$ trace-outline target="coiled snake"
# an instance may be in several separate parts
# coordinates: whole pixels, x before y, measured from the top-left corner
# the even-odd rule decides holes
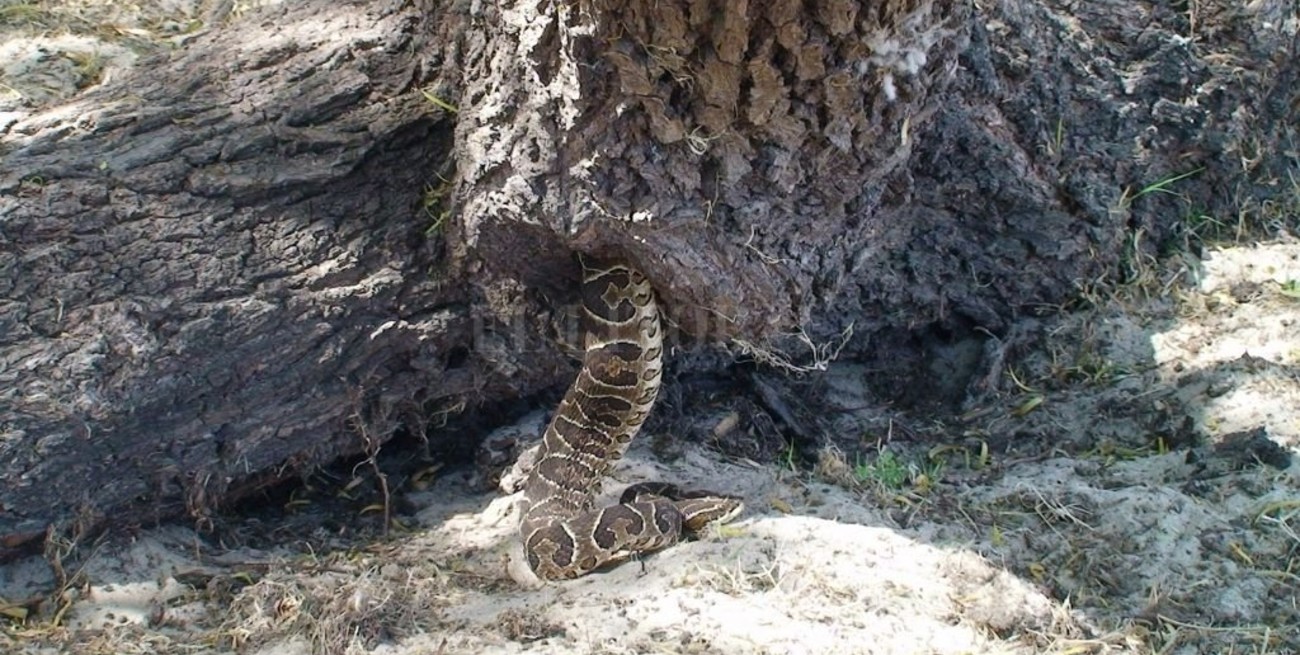
[[[645,483],[629,486],[616,505],[594,509],[594,500],[611,465],[622,456],[650,412],[660,386],[663,349],[660,317],[652,286],[642,273],[624,264],[589,259],[583,261],[582,305],[584,310],[585,354],[582,367],[547,427],[534,466],[525,483],[523,513],[520,530],[529,567],[543,580],[576,578],[599,567],[674,544],[686,533],[698,532],[710,523],[729,521],[744,508],[738,498],[702,491],[683,491],[664,483]]]

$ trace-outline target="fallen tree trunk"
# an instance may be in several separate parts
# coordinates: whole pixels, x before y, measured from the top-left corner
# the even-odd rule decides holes
[[[573,285],[573,252],[626,256],[655,281],[670,320],[687,338],[734,343],[788,366],[809,366],[829,351],[800,354],[795,329],[811,343],[844,342],[840,355],[874,357],[884,385],[913,386],[924,376],[924,342],[1006,330],[1022,316],[1064,302],[1090,281],[1108,278],[1184,235],[1189,214],[1225,223],[1280,202],[1296,136],[1297,21],[1288,3],[1093,3],[945,0],[884,2],[621,2],[598,3],[348,4],[313,2],[244,20],[238,42],[214,33],[116,83],[8,127],[0,149],[0,547],[15,548],[55,525],[75,527],[188,512],[201,520],[216,501],[262,480],[375,446],[400,425],[420,434],[431,415],[507,401],[563,381],[573,370],[548,336]]]
[[[449,355],[470,344],[470,308],[465,290],[446,280],[440,237],[425,234],[432,221],[421,202],[450,153],[450,121],[418,91],[436,70],[427,57],[439,13],[394,3],[317,3],[242,23],[237,40],[219,32],[195,40],[185,53],[142,66],[128,82],[105,87],[13,126],[5,136],[0,197],[0,543],[11,547],[41,535],[50,524],[95,525],[108,516],[128,522],[175,514],[185,508],[201,519],[216,499],[259,478],[283,476],[363,447],[347,419],[403,410],[422,416],[478,391],[501,395],[476,371],[448,364]],[[533,389],[525,378],[513,394]]]

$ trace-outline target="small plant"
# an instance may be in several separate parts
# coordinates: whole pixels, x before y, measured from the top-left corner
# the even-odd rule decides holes
[[[1173,195],[1180,195],[1169,189],[1174,183],[1191,177],[1204,171],[1205,167],[1199,167],[1188,172],[1171,176],[1145,186],[1130,196],[1127,189],[1126,189],[1120,201],[1121,207],[1127,208],[1133,201],[1146,195],[1157,193],[1165,193]]]
[[[898,491],[910,486],[922,491],[928,490],[941,478],[944,464],[942,459],[929,458],[923,462],[909,461],[889,450],[882,450],[872,461],[865,461],[859,456],[854,467],[854,477],[860,483],[874,484],[893,491]]]
[[[1094,447],[1080,453],[1081,457],[1100,459],[1108,465],[1121,461],[1131,461],[1164,453],[1160,452],[1163,447],[1167,452],[1167,445],[1163,445],[1163,440],[1159,439],[1155,440],[1149,444],[1141,445],[1134,447],[1127,446],[1106,437],[1100,440]]]
[[[1067,384],[1080,383],[1101,386],[1109,384],[1122,377],[1129,375],[1132,371],[1128,368],[1109,359],[1102,355],[1092,351],[1077,352],[1071,366],[1056,365],[1056,374]]]
[[[1047,155],[1054,157],[1060,157],[1063,152],[1063,148],[1065,137],[1065,126],[1063,118],[1058,118],[1056,124],[1054,133],[1050,142],[1047,147]]]
[[[434,238],[441,233],[451,212],[446,201],[452,190],[452,181],[439,176],[439,185],[426,184],[421,197],[421,208],[431,221],[429,225],[424,232],[425,238]]]
[[[890,489],[901,489],[908,480],[908,467],[891,451],[883,449],[873,461],[865,462],[859,456],[854,468],[855,477],[860,481],[865,482],[874,481]]]
[[[1182,231],[1185,238],[1184,249],[1189,249],[1192,244],[1200,245],[1234,241],[1240,237],[1239,230],[1240,226],[1233,226],[1224,221],[1203,212],[1195,211],[1190,213],[1182,223]]]
[[[798,457],[793,441],[788,441],[781,452],[781,459],[782,463],[787,470],[795,473],[799,472]]]

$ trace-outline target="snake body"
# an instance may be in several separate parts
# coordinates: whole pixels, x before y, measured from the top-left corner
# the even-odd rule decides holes
[[[653,287],[644,275],[628,265],[612,261],[583,260],[582,298],[585,351],[582,367],[545,430],[535,464],[524,485],[520,530],[529,567],[543,580],[575,578],[604,565],[672,545],[685,533],[697,532],[710,523],[728,521],[743,508],[738,498],[701,491],[684,491],[665,483],[644,483],[628,487],[617,504],[600,508],[593,507],[605,474],[623,454],[651,411],[660,387],[663,352],[662,327]]]

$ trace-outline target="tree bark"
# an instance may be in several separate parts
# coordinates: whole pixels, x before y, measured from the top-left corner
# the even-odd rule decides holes
[[[347,424],[401,413],[426,416],[477,392],[497,396],[534,389],[529,373],[514,382],[450,360],[472,341],[469,296],[446,272],[440,236],[425,234],[434,220],[421,203],[450,152],[451,122],[419,90],[438,69],[433,46],[439,11],[398,3],[326,3],[321,1],[242,22],[237,36],[217,32],[195,40],[184,53],[142,65],[135,76],[8,128],[0,181],[0,544],[12,548],[43,534],[50,524],[95,525],[108,515],[123,523],[189,511],[199,519],[227,492],[266,476],[281,477],[362,448],[362,439]]]
[[[626,252],[659,284],[671,314],[698,333],[754,339],[800,328],[826,339],[853,323],[866,330],[937,323],[1000,330],[1031,308],[1058,303],[1079,287],[1169,239],[1190,209],[1221,219],[1288,192],[1286,146],[1295,139],[1296,19],[1290,2],[1202,3],[1179,10],[1164,3],[995,1],[980,9],[964,0],[891,0],[883,2],[608,2],[536,13],[532,2],[507,3],[469,35],[468,56],[457,142],[472,164],[461,169],[465,228],[456,245],[497,258],[491,267],[527,277],[538,259],[515,259],[521,238],[559,241],[543,252],[613,249]],[[1193,172],[1169,194],[1139,192],[1145,185]],[[1139,230],[1145,234],[1135,254],[1128,245]]]
[[[681,338],[732,343],[797,366],[827,354],[800,352],[796,329],[811,343],[844,342],[842,356],[873,357],[892,383],[914,384],[925,364],[918,334],[996,334],[1178,238],[1189,212],[1223,221],[1259,220],[1288,194],[1297,122],[1297,20],[1290,2],[1129,2],[894,0],[879,3],[703,0],[546,3],[521,0],[494,3],[308,2],[247,20],[232,34],[209,34],[117,83],[8,127],[0,146],[0,548],[15,549],[53,526],[209,513],[214,503],[251,485],[373,446],[399,426],[422,435],[431,416],[507,402],[564,381],[573,370],[552,337],[574,285],[573,253],[624,256],[650,275]],[[1186,173],[1164,193],[1141,190]],[[431,433],[450,442],[478,435]]]

